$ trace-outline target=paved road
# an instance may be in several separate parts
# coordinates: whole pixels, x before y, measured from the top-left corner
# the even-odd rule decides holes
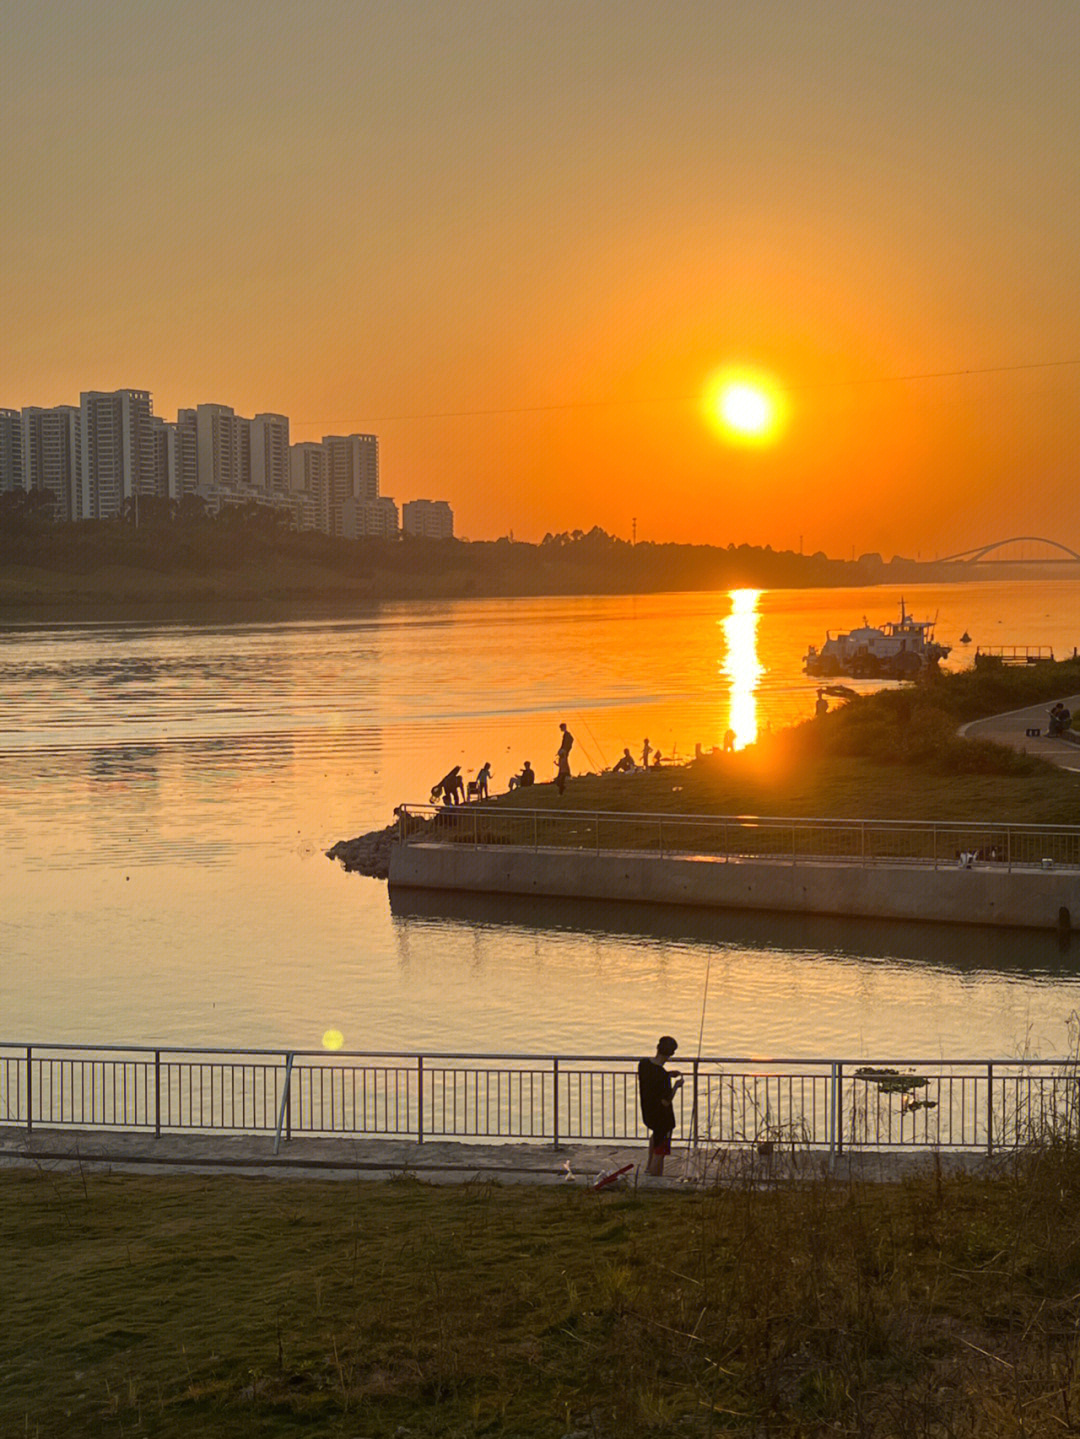
[[[1064,769],[1080,773],[1080,745],[1058,738],[1047,737],[1048,713],[1054,701],[1044,703],[969,723],[961,728],[960,733],[968,738],[984,738],[1042,757]],[[1064,697],[1063,702],[1075,716],[1080,710],[1080,695]],[[1034,729],[1041,731],[1038,736],[1029,735],[1027,731]]]

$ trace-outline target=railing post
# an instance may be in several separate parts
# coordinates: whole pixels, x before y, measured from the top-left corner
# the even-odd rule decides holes
[[[160,1089],[161,1071],[161,1056],[160,1049],[155,1049],[154,1069],[155,1073],[155,1137],[159,1138],[161,1134],[161,1093]]]
[[[844,1139],[843,1134],[843,1062],[836,1062],[834,1066],[835,1129],[835,1153],[839,1155],[843,1152]]]
[[[424,1092],[423,1088],[424,1072],[424,1063],[422,1055],[417,1055],[417,1064],[418,1102],[417,1112],[418,1144],[422,1144],[424,1140]]]
[[[992,1157],[994,1145],[993,1122],[993,1076],[994,1068],[992,1060],[987,1062],[987,1153]]]
[[[32,1116],[32,1046],[28,1045],[26,1051],[26,1065],[27,1069],[26,1082],[27,1108],[27,1122],[26,1126],[28,1135],[32,1132],[33,1125]]]
[[[556,1151],[560,1149],[559,1118],[559,1065],[558,1056],[553,1056],[553,1147]]]
[[[532,817],[533,839],[533,845],[534,851],[538,849],[538,817],[535,811]]]
[[[478,832],[478,808],[473,808],[473,842],[475,848],[479,843]],[[477,800],[477,807],[480,801]]]
[[[664,858],[663,828],[663,821],[662,816],[658,818],[658,841],[659,857]]]
[[[692,1103],[691,1143],[696,1145],[698,1140],[699,1124],[699,1058],[695,1057],[693,1062],[692,1083],[693,1096]]]
[[[285,1129],[285,1138],[287,1142],[291,1139],[291,1078],[294,1060],[294,1055],[291,1051],[286,1053],[286,1066],[284,1086],[284,1091],[279,1109],[278,1123],[275,1136],[274,1151],[275,1156],[279,1151],[282,1135],[283,1124]]]

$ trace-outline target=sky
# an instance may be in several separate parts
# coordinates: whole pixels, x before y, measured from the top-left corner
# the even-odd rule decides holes
[[[294,441],[362,430],[380,435],[383,494],[450,500],[458,534],[475,540],[592,528],[638,539],[931,557],[1014,535],[1044,535],[1080,549],[1076,496],[1080,398],[1080,7],[1072,0],[571,0],[172,0],[7,0],[0,60],[0,267],[0,406],[76,403],[82,389],[149,388],[160,416],[206,401],[289,415]],[[764,374],[783,398],[787,420],[769,444],[734,445],[708,421],[702,396],[718,371]]]

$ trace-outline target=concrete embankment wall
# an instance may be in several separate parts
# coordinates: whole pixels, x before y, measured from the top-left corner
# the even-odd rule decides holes
[[[724,859],[698,856],[664,857],[646,853],[616,852],[396,843],[390,853],[390,886],[560,898],[588,898],[816,914],[978,924],[1046,929],[1064,927],[1062,910],[1068,910],[1068,927],[1080,927],[1080,872],[1061,870],[1013,870],[988,862],[972,868],[887,865],[864,867],[854,863]]]

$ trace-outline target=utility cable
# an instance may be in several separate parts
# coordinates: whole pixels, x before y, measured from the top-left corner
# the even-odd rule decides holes
[[[701,394],[630,399],[578,400],[539,405],[499,407],[451,411],[424,411],[368,417],[363,425],[411,421],[493,417],[590,409],[621,408],[654,405],[677,405],[700,402]],[[779,387],[783,394],[800,394],[824,389],[1004,374],[1080,366],[1080,358],[936,371],[926,371],[812,382]],[[293,422],[300,426],[350,426],[357,422],[339,418],[329,419],[298,419]]]

